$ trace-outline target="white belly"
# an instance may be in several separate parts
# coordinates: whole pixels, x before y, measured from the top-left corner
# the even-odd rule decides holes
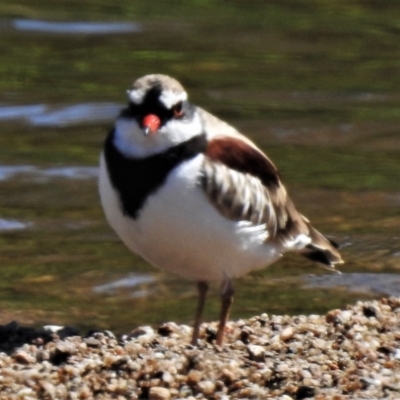
[[[265,243],[266,233],[263,226],[253,226],[243,221],[237,222],[226,219],[209,202],[197,181],[199,171],[204,156],[200,155],[182,164],[170,173],[165,184],[147,199],[136,220],[130,218],[122,214],[118,197],[109,180],[103,154],[100,163],[100,179],[99,184],[101,200],[108,222],[117,233],[130,250],[140,255],[156,267],[170,271],[192,280],[222,280],[226,277],[237,277],[246,274],[252,270],[263,268],[278,259],[281,255],[278,249]]]

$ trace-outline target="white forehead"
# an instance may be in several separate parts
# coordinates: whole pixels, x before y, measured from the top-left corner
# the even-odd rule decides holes
[[[186,92],[182,91],[178,92],[164,89],[160,94],[159,99],[164,106],[169,109],[173,106],[179,102],[185,101],[188,97]],[[142,103],[146,94],[146,90],[139,88],[141,89],[133,89],[127,91],[130,101],[138,105]]]
[[[156,89],[160,92],[159,98],[160,102],[168,109],[180,102],[187,100],[188,96],[182,85],[175,79],[167,75],[155,74],[149,74],[151,75],[146,75],[136,80],[133,84],[132,89],[128,90],[128,95],[131,102],[138,105],[142,104],[148,92]]]

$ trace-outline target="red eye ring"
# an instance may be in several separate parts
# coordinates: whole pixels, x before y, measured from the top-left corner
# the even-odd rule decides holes
[[[173,111],[175,117],[178,118],[182,117],[184,113],[183,112],[182,102],[179,102],[174,106]]]

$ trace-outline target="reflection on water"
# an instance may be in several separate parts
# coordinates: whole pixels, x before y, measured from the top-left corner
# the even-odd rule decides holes
[[[0,168],[0,181],[2,181],[10,179],[18,175],[30,173],[34,173],[38,169],[36,167],[32,166],[19,166],[21,165],[13,166],[9,166],[1,165]]]
[[[327,288],[344,287],[350,291],[359,292],[373,292],[389,296],[400,296],[400,274],[383,273],[379,274],[369,273],[345,273],[340,275],[322,275],[324,276],[308,275],[304,277],[304,278],[307,283],[306,287],[313,288]]]
[[[97,123],[110,120],[116,117],[122,106],[111,103],[105,103],[103,104],[79,104],[62,108],[58,110],[49,110],[45,112],[31,117],[30,122],[36,126],[45,126],[49,127],[54,126],[64,126],[73,125],[81,123],[86,123],[95,122]]]
[[[33,166],[8,166],[0,165],[0,181],[8,180],[20,175],[33,175],[33,178],[39,179],[48,178],[60,178],[79,179],[83,179],[98,178],[98,167],[80,167],[76,166],[72,167],[66,167],[40,168]]]
[[[0,231],[4,231],[17,230],[28,228],[29,224],[14,220],[11,220],[0,218]]]
[[[54,22],[37,20],[19,19],[14,19],[12,23],[13,28],[22,31],[47,33],[64,34],[115,34],[128,33],[141,32],[143,29],[141,24],[132,22],[103,22],[105,23],[97,22]]]
[[[99,172],[97,167],[59,167],[57,168],[51,168],[40,170],[38,172],[39,176],[42,176],[54,178],[63,178],[78,179],[82,179],[97,178]]]
[[[138,286],[144,284],[152,283],[156,280],[152,276],[148,275],[140,274],[130,274],[125,278],[121,279],[105,284],[94,287],[93,290],[96,293],[102,294],[107,293],[113,293],[121,289],[133,289]],[[147,296],[150,292],[148,290],[140,289],[138,290],[132,290],[131,297],[136,298]]]
[[[121,105],[113,103],[85,103],[62,107],[57,109],[46,105],[0,106],[0,120],[18,120],[23,119],[34,126],[55,127],[75,125],[85,123],[97,123],[111,120],[116,117],[118,113],[121,109]]]
[[[44,114],[47,110],[47,106],[42,104],[37,105],[31,105],[9,106],[3,106],[5,105],[0,106],[0,120],[4,121],[11,120],[28,119],[32,118],[36,116]]]

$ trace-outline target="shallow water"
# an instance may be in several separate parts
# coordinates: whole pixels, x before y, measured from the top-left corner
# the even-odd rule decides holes
[[[8,0],[0,8],[3,55],[0,67],[0,323],[14,319],[29,324],[64,324],[126,331],[139,324],[156,324],[168,320],[191,322],[197,294],[193,284],[156,270],[126,250],[105,222],[99,203],[96,180],[98,157],[105,137],[126,98],[126,91],[134,79],[146,73],[158,72],[172,74],[184,83],[193,101],[231,123],[253,138],[275,161],[297,206],[319,229],[343,245],[342,252],[346,263],[341,267],[342,275],[331,275],[299,256],[289,255],[271,267],[236,281],[236,297],[232,317],[237,318],[262,313],[316,313],[343,306],[358,299],[398,294],[397,285],[400,266],[400,69],[397,31],[400,9],[394,2],[381,4],[378,8],[362,3],[344,5],[340,0],[317,4],[301,1],[285,5],[277,1],[262,3],[187,3],[173,9],[156,1],[150,11],[146,2],[122,1],[115,7],[104,1],[91,1],[54,8],[51,2],[21,1],[18,8]],[[213,286],[206,308],[206,319],[218,318],[218,286]]]
[[[6,231],[23,229],[27,228],[29,225],[29,224],[14,220],[9,220],[0,218],[0,231]]]
[[[138,32],[142,31],[142,26],[138,23],[129,22],[125,23],[121,22],[104,22],[106,23],[98,22],[60,22],[35,20],[17,19],[12,21],[11,25],[14,29],[25,32],[31,32],[61,34],[116,34]]]
[[[104,121],[108,122],[116,117],[121,109],[121,105],[112,103],[93,103],[89,104],[77,104],[69,106],[58,107],[53,105],[53,108],[47,105],[32,105],[0,106],[0,121],[8,121],[17,122],[25,121],[33,126],[44,127],[63,127],[73,125],[77,125],[85,123],[100,123]]]
[[[328,288],[343,287],[350,291],[364,292],[369,293],[373,292],[382,295],[400,297],[400,274],[394,274],[384,273],[380,274],[372,273],[346,273],[346,274],[326,276],[317,276],[309,275],[304,277],[304,279],[307,283],[306,287],[315,288],[315,287],[322,288]],[[397,258],[400,255],[396,254]]]
[[[121,289],[129,289],[132,298],[137,298],[151,295],[149,289],[142,289],[143,285],[155,282],[155,280],[152,276],[143,274],[130,274],[127,277],[111,282],[93,287],[94,292],[99,294],[106,293],[112,294]]]
[[[82,179],[97,178],[99,171],[98,167],[92,167],[88,166],[84,167],[75,166],[63,167],[39,168],[31,165],[17,166],[10,166],[0,165],[0,181],[3,181],[15,178],[15,177],[28,176],[30,180],[35,181],[39,180],[41,181],[45,178],[59,178]]]

